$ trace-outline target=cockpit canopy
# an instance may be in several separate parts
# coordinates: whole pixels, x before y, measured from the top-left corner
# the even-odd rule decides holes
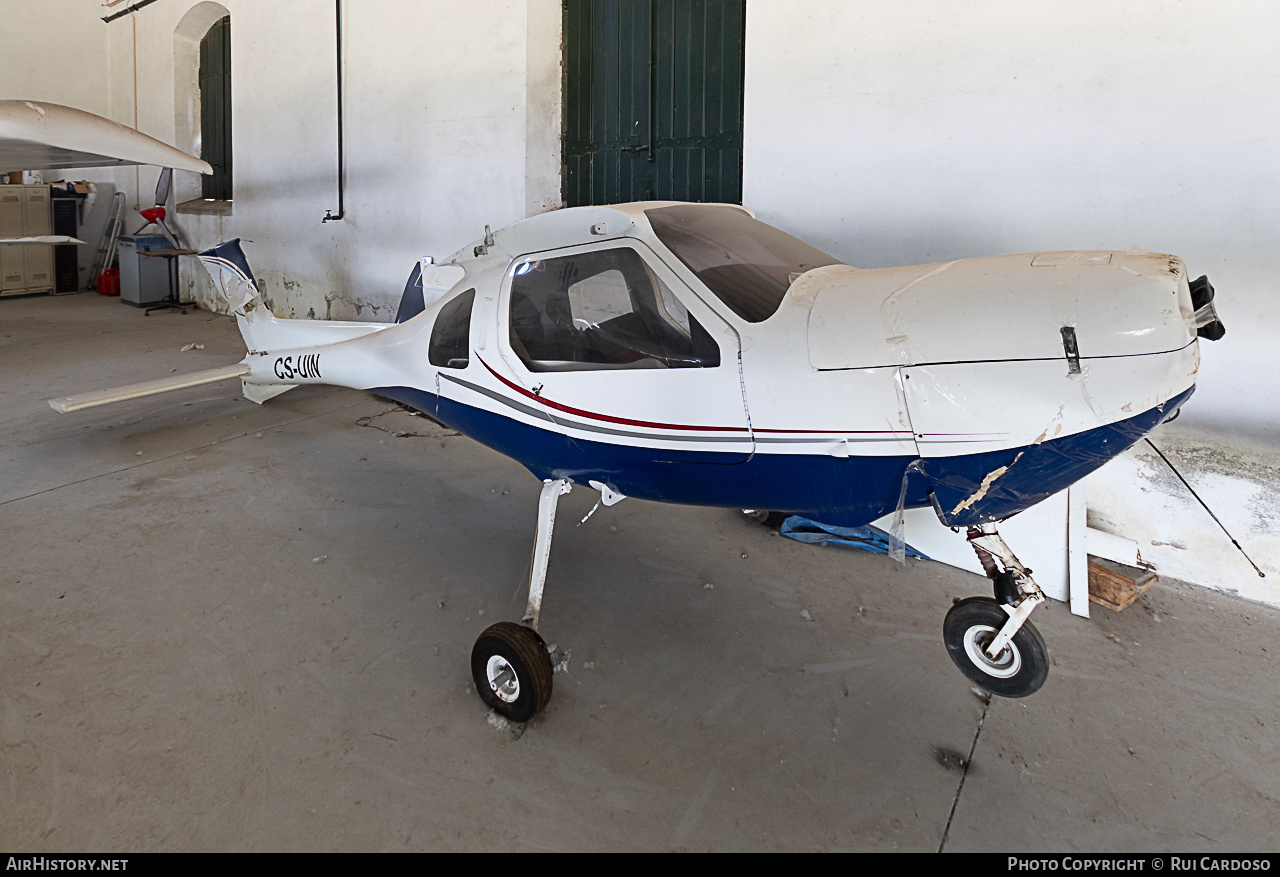
[[[825,266],[842,264],[839,260],[796,238],[755,219],[745,211],[731,206],[690,204],[647,209],[645,214],[660,241],[739,317],[748,322],[757,323],[767,319],[776,312],[792,283],[808,271]]]

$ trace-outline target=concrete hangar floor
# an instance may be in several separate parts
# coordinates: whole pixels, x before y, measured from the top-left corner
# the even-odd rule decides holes
[[[1053,604],[1036,613],[1055,662],[1044,689],[1026,701],[984,700],[950,663],[941,644],[941,619],[954,598],[988,592],[986,581],[946,566],[792,543],[728,511],[625,501],[576,526],[596,494],[577,489],[561,504],[541,628],[572,655],[547,711],[522,728],[497,719],[474,694],[467,657],[480,629],[521,615],[539,484],[512,461],[364,393],[310,386],[254,406],[232,381],[64,416],[49,410],[47,398],[236,362],[244,353],[231,319],[199,311],[149,315],[89,294],[0,300],[0,633],[0,848],[29,851],[272,850],[738,850],[1274,851],[1280,815],[1280,611],[1191,586],[1163,581],[1120,615],[1099,608],[1088,622]]]

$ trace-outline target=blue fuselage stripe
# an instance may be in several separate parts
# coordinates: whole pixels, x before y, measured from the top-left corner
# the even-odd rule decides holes
[[[1183,403],[1193,390],[1127,420],[1025,447],[960,456],[924,458],[907,473],[916,455],[834,457],[827,454],[755,454],[743,460],[742,453],[666,449],[591,441],[530,424],[412,387],[386,387],[369,390],[420,410],[452,428],[525,465],[538,479],[569,478],[578,483],[596,480],[627,496],[672,503],[794,512],[814,520],[844,526],[861,526],[896,509],[906,474],[905,507],[935,506],[946,514],[972,496],[988,473],[1001,466],[1010,467],[981,498],[947,520],[955,526],[1002,520],[1063,489],[1137,442]]]

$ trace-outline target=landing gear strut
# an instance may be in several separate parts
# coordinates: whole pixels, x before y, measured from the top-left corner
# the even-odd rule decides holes
[[[544,709],[551,699],[553,674],[562,657],[555,646],[548,647],[537,629],[559,496],[570,493],[572,486],[566,479],[545,480],[540,496],[537,529],[527,608],[521,624],[498,622],[485,630],[473,646],[471,664],[474,682],[482,700],[499,714],[515,722],[527,722]]]
[[[950,657],[965,676],[978,685],[996,695],[1011,698],[1025,697],[1037,691],[1046,680],[1049,664],[1047,648],[1042,637],[1028,619],[1032,611],[1046,599],[1028,570],[1021,564],[992,524],[969,528],[968,537],[994,586],[996,598],[974,597],[957,602],[948,613],[943,624],[944,640]],[[1004,570],[997,569],[997,558]]]

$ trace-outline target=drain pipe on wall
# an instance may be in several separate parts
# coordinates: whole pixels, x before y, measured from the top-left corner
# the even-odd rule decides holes
[[[337,79],[337,148],[338,170],[337,174],[338,192],[338,211],[335,215],[327,209],[322,222],[343,220],[345,215],[344,200],[345,172],[343,133],[343,63],[342,40],[342,0],[335,0],[336,22],[336,57]]]

